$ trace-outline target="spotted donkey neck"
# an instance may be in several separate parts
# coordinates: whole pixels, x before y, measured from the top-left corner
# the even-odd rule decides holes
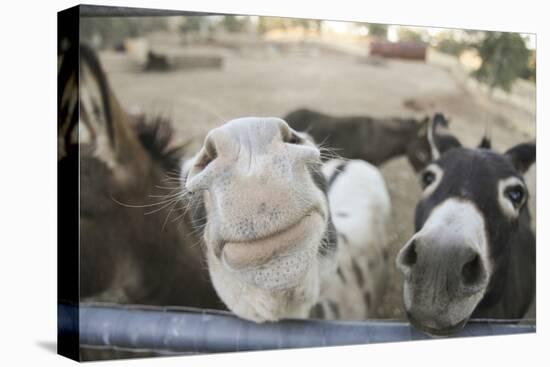
[[[330,161],[323,166],[319,149],[307,135],[292,130],[285,121],[275,118],[241,118],[210,131],[196,156],[183,164],[182,175],[185,189],[189,194],[194,224],[202,228],[209,273],[217,293],[229,309],[241,317],[260,322],[292,317],[309,317],[355,319],[366,317],[380,298],[385,277],[384,266],[385,227],[390,213],[390,200],[383,180],[377,169],[363,161]]]

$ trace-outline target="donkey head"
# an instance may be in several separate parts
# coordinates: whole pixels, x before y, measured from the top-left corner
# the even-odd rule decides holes
[[[428,134],[431,125],[429,116],[424,117],[417,125],[416,135],[411,140],[410,138],[405,148],[407,158],[414,171],[418,172],[424,168],[432,159],[432,152],[430,146]],[[440,114],[437,121],[438,130],[444,130],[448,128],[449,120]]]
[[[144,204],[152,184],[152,176],[153,162],[140,142],[137,135],[130,125],[129,117],[121,107],[112,91],[96,54],[89,47],[84,46],[80,47],[80,120],[77,126],[79,139],[80,181],[81,269],[81,294],[85,297],[93,296],[111,289],[125,289],[131,287],[130,280],[140,283],[137,273],[132,263],[135,252],[133,247],[138,247],[145,224],[143,214],[138,210],[120,205],[121,203]],[[125,268],[126,275],[118,274],[117,269]],[[127,279],[127,284],[119,284],[118,279]]]
[[[451,333],[461,328],[480,304],[497,301],[509,284],[502,284],[517,258],[510,253],[519,246],[522,253],[529,253],[534,240],[529,224],[530,216],[526,203],[528,192],[522,175],[535,160],[535,145],[530,143],[517,145],[502,155],[490,150],[490,142],[485,138],[478,149],[463,148],[457,139],[446,132],[443,116],[437,114],[431,124],[428,134],[431,161],[420,174],[423,191],[421,199],[416,208],[415,219],[416,232],[398,254],[397,264],[405,276],[404,289],[404,302],[407,314],[412,323],[428,333],[440,335]],[[534,264],[524,264],[523,274],[531,273]]]
[[[187,190],[199,199],[204,217],[197,220],[203,222],[208,265],[213,283],[220,297],[231,310],[241,317],[257,321],[276,320],[283,317],[305,317],[318,296],[320,271],[319,263],[327,253],[327,241],[330,242],[330,219],[324,179],[320,170],[320,151],[307,136],[291,129],[284,120],[276,118],[242,118],[231,121],[209,132],[202,148],[184,172]]]
[[[171,214],[167,199],[151,199],[167,193],[156,186],[171,184],[166,182],[167,175],[173,174],[174,189],[179,190],[178,174],[181,159],[179,149],[171,147],[171,128],[167,121],[159,118],[150,121],[142,117],[131,116],[122,108],[111,88],[97,56],[88,46],[76,44],[72,50],[80,53],[80,70],[77,63],[62,66],[65,82],[60,83],[61,94],[77,98],[63,98],[61,111],[74,111],[63,115],[60,131],[60,168],[66,160],[77,160],[80,184],[80,293],[82,297],[115,302],[133,302],[155,304],[172,304],[192,306],[214,306],[219,303],[202,269],[200,250],[186,244],[198,242],[195,237],[188,238],[191,231],[182,220],[177,226],[166,218]],[[178,290],[173,289],[174,283],[178,284]]]

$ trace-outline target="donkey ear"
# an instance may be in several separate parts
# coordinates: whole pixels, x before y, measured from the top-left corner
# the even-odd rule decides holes
[[[486,149],[490,150],[492,148],[491,137],[491,126],[488,122],[485,126],[485,131],[483,136],[482,139],[478,145],[479,150],[480,149]]]
[[[81,132],[82,134],[81,141],[86,142],[93,142],[97,144],[102,144],[99,142],[104,136],[109,147],[112,151],[116,145],[111,103],[108,83],[104,72],[96,54],[91,48],[83,43],[80,48],[80,110]]]
[[[536,143],[523,143],[515,146],[510,149],[504,154],[509,157],[514,167],[521,173],[525,173],[536,160]]]
[[[136,135],[131,127],[129,115],[123,110],[111,89],[106,75],[95,52],[84,44],[80,44],[80,143],[91,143],[95,146],[98,157],[111,167],[117,164],[124,164],[137,161],[142,157],[143,153]]]
[[[478,145],[478,148],[483,149],[491,149],[492,143],[491,145],[491,141],[488,136],[483,136],[483,137],[481,141]]]
[[[426,137],[427,135],[428,128],[429,126],[430,118],[429,116],[425,116],[423,119],[417,122],[417,134],[418,138]]]
[[[432,161],[439,158],[441,151],[448,148],[453,145],[460,146],[460,144],[454,137],[450,136],[447,130],[449,121],[441,114],[436,114],[433,119],[429,115],[417,122],[417,130],[416,137],[409,142],[406,151],[408,160],[415,172],[419,172]]]
[[[454,148],[461,147],[461,145],[457,138],[450,134],[448,130],[448,121],[441,112],[434,115],[434,117],[428,127],[427,137],[431,155],[430,157],[432,161],[439,159],[440,156],[447,151]]]
[[[78,154],[78,99],[79,95],[78,84],[78,45],[67,37],[60,37],[58,48],[58,160],[73,154]]]

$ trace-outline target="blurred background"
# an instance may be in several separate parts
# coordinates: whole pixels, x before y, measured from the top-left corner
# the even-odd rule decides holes
[[[115,94],[130,113],[162,114],[172,119],[179,141],[193,141],[189,154],[200,145],[207,131],[233,118],[248,116],[283,116],[296,109],[305,107],[338,116],[361,115],[376,117],[422,117],[441,111],[451,119],[450,129],[466,146],[475,147],[488,128],[496,151],[503,151],[514,144],[535,139],[536,53],[535,35],[527,34],[390,25],[274,17],[221,15],[192,15],[185,16],[133,17],[84,17],[81,22],[81,39],[97,49]],[[390,253],[392,258],[413,233],[414,208],[421,192],[417,179],[405,157],[399,157],[380,166],[388,186],[393,204],[393,219]],[[403,318],[401,307],[402,277],[392,267],[390,286],[382,306],[373,317]],[[530,207],[535,218],[535,166],[526,175],[531,194]]]

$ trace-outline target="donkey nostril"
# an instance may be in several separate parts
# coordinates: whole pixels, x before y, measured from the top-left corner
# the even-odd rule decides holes
[[[199,160],[197,161],[195,165],[200,169],[203,169],[207,167],[213,160],[213,158],[208,155],[204,154],[206,155],[201,156]]]
[[[409,244],[404,253],[402,259],[402,263],[407,266],[411,267],[415,264],[417,260],[416,244],[415,240]]]
[[[205,142],[203,151],[201,155],[195,164],[198,168],[203,169],[207,167],[217,156],[217,151],[215,145],[210,137]]]
[[[473,285],[481,279],[482,275],[482,266],[480,256],[476,253],[472,258],[463,265],[462,270],[462,279],[465,285]]]

